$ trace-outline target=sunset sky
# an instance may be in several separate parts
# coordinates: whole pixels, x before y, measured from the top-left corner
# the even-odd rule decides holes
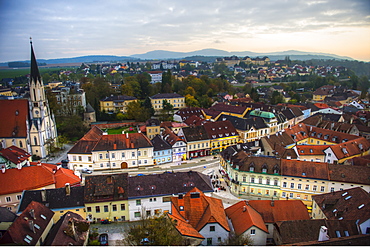
[[[230,51],[273,52],[291,50],[328,53],[351,57],[357,60],[370,61],[370,0],[278,0],[230,0],[226,1],[216,0],[189,0],[185,1],[167,0],[145,0],[123,1],[65,0],[61,1],[41,0],[34,1],[26,0],[0,0],[0,62],[26,60],[30,59],[29,37],[32,36],[37,59],[63,58],[90,55],[111,55],[126,56],[156,50],[187,52],[208,48],[212,48]]]

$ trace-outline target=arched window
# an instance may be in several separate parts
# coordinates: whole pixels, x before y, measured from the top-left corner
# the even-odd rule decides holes
[[[34,137],[34,145],[38,145],[37,142],[37,137]]]

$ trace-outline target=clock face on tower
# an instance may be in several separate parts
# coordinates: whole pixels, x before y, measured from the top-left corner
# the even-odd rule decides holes
[[[39,111],[37,110],[35,110],[35,114],[38,115],[39,113]]]

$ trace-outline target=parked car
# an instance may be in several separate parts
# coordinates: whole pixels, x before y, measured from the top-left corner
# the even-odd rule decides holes
[[[102,221],[101,219],[101,224],[110,224],[111,222],[111,221],[107,219],[103,219]]]
[[[99,237],[99,241],[101,246],[108,246],[108,234],[104,233],[102,234],[100,234]]]
[[[91,174],[92,172],[92,171],[86,168],[84,168],[80,171],[83,173]]]

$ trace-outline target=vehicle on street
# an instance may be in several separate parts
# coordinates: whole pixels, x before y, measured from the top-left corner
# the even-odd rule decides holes
[[[101,219],[101,224],[110,224],[111,222],[111,221],[107,219],[103,219],[102,221]]]
[[[80,171],[83,173],[91,174],[92,172],[92,171],[86,168],[84,168]]]
[[[108,234],[104,233],[102,234],[100,234],[99,237],[99,241],[101,246],[108,246]]]

